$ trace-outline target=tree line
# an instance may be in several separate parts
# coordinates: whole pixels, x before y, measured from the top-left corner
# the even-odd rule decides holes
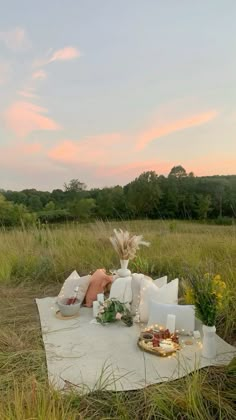
[[[122,219],[127,220],[147,218],[153,219],[213,220],[219,223],[233,223],[236,219],[236,175],[222,176],[210,176],[196,177],[192,172],[188,173],[182,166],[174,166],[168,176],[159,175],[153,171],[145,172],[123,187],[118,185],[113,187],[97,188],[88,190],[85,184],[77,179],[73,179],[69,183],[65,183],[63,189],[55,189],[51,192],[32,189],[27,189],[20,191],[0,190],[0,224],[5,226],[26,225],[37,223],[57,223],[69,221],[91,221],[95,219],[110,220]]]

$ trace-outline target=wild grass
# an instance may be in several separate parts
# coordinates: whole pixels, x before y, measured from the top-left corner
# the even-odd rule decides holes
[[[82,274],[104,266],[107,270],[118,266],[119,262],[109,241],[113,228],[129,229],[133,234],[143,234],[144,239],[151,242],[150,248],[140,250],[137,258],[130,264],[133,271],[141,271],[153,276],[168,274],[169,278],[178,277],[185,280],[192,272],[209,272],[220,273],[226,283],[229,292],[227,300],[217,321],[218,333],[230,343],[235,343],[236,295],[236,230],[234,226],[212,226],[178,222],[148,221],[139,222],[99,223],[84,225],[75,224],[51,229],[47,227],[42,229],[1,231],[0,238],[0,419],[7,420],[40,419],[55,420],[66,419],[201,419],[231,419],[236,417],[236,411],[234,403],[236,399],[236,360],[228,367],[207,368],[196,372],[180,380],[151,387],[141,391],[124,393],[98,392],[85,396],[73,393],[63,394],[48,387],[45,354],[39,324],[39,320],[34,298],[42,296],[52,296],[59,292],[62,280],[74,269]]]

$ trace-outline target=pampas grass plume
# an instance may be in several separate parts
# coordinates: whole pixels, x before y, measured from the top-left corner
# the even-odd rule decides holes
[[[115,229],[113,230],[114,234],[110,239],[114,249],[122,260],[132,259],[136,257],[137,250],[139,250],[141,245],[145,246],[149,246],[151,244],[150,243],[143,240],[143,236],[141,235],[131,235],[128,231],[124,231],[121,229]]]

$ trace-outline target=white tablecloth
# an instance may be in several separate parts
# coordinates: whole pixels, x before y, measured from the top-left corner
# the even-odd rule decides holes
[[[79,317],[71,320],[60,320],[56,318],[55,313],[57,309],[54,298],[36,299],[39,311],[43,337],[46,353],[49,381],[58,389],[65,389],[72,385],[76,385],[76,389],[86,392],[97,390],[133,390],[142,388],[149,385],[179,378],[199,368],[211,365],[228,364],[236,354],[236,349],[217,336],[217,357],[213,361],[201,357],[201,344],[195,340],[193,345],[187,345],[173,356],[163,358],[143,352],[137,347],[137,341],[140,331],[140,325],[135,324],[131,327],[127,327],[121,322],[105,325],[90,323],[93,318],[92,309],[86,308],[81,308]]]

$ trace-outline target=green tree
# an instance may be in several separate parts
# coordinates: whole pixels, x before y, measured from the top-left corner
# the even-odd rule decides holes
[[[161,195],[161,191],[158,180],[158,175],[153,171],[149,171],[143,173],[137,178],[132,182],[125,187],[125,193],[127,198],[127,202],[128,206],[135,217],[149,217],[153,218],[158,216],[158,211]]]
[[[13,226],[23,224],[27,225],[30,224],[34,223],[36,219],[34,214],[28,212],[25,206],[21,204],[15,204],[9,201],[7,201],[5,197],[1,194],[0,195],[0,224],[6,226]]]
[[[64,183],[64,188],[66,192],[80,192],[86,190],[86,184],[82,182],[77,179],[71,179],[68,184],[66,183]]]
[[[66,199],[66,195],[64,191],[60,189],[54,189],[51,194],[51,200],[52,200],[56,203],[57,207],[64,207]]]
[[[173,167],[170,172],[168,176],[170,177],[173,176],[177,178],[182,178],[187,176],[187,173],[185,169],[180,165]]]
[[[51,201],[47,203],[44,208],[46,212],[47,211],[51,211],[55,210],[55,206],[56,207],[54,202],[52,201]]]
[[[198,194],[197,197],[197,217],[201,220],[206,220],[211,207],[211,197],[210,195],[206,195]]]
[[[162,194],[160,204],[160,208],[161,216],[164,217],[170,218],[174,218],[178,216],[179,203],[178,200],[179,194],[177,182],[175,177],[168,177],[166,184],[165,182],[165,187],[162,191]]]
[[[27,200],[28,200],[27,196],[24,192],[12,191],[7,191],[3,192],[3,194],[8,201],[13,201],[14,203],[27,205]]]
[[[13,216],[14,208],[14,204],[6,200],[6,199],[1,193],[0,195],[0,224],[3,225],[14,225],[14,220],[15,218]]]
[[[83,198],[81,199],[75,199],[71,204],[70,202],[69,208],[70,214],[75,218],[82,221],[85,221],[90,220],[94,212],[96,205],[95,200],[91,198]]]
[[[34,194],[35,195],[31,195],[29,199],[28,204],[30,208],[33,211],[37,211],[35,212],[42,210],[43,206],[43,205],[39,196]]]
[[[127,217],[127,207],[123,187],[119,186],[108,188],[104,188],[101,190],[97,191],[96,197],[97,209],[97,216],[103,219],[112,219],[123,218]]]

